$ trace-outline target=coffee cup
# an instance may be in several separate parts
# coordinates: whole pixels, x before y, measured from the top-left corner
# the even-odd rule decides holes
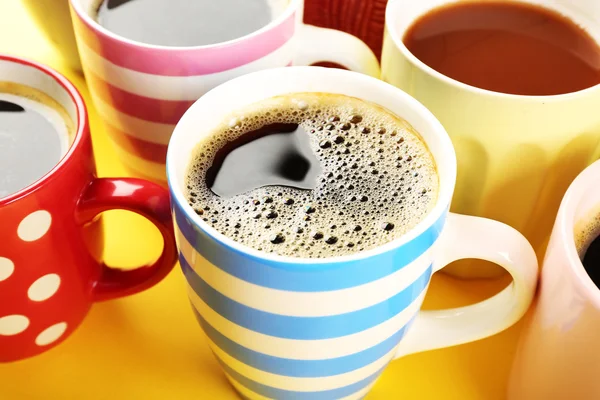
[[[500,332],[518,321],[528,308],[533,296],[537,279],[537,263],[534,251],[523,236],[508,226],[491,220],[448,213],[456,176],[456,161],[452,144],[443,127],[425,107],[402,91],[375,78],[349,71],[316,67],[289,67],[257,72],[232,80],[210,91],[187,111],[175,129],[167,154],[167,170],[181,266],[188,284],[188,293],[196,316],[208,338],[208,342],[230,381],[244,398],[363,398],[391,360],[409,354],[471,342]],[[433,155],[439,174],[440,189],[433,209],[409,232],[386,244],[350,255],[321,258],[299,258],[277,255],[243,245],[212,227],[188,202],[186,176],[198,142],[231,118],[231,112],[272,97],[307,92],[343,95],[378,105],[403,118],[418,132]],[[435,311],[419,311],[432,273],[461,258],[480,258],[498,264],[513,276],[514,281],[499,294],[478,304],[461,308]]]
[[[20,150],[18,154],[4,154],[0,163],[3,170],[0,184],[0,220],[2,224],[0,231],[0,362],[10,362],[37,355],[61,343],[80,325],[94,302],[108,300],[136,293],[153,286],[170,272],[177,258],[170,214],[168,191],[156,184],[138,179],[97,178],[86,107],[78,91],[66,78],[41,64],[10,56],[0,56],[0,98],[3,129],[0,133],[1,153],[7,148]],[[158,228],[164,238],[164,248],[157,262],[135,269],[123,270],[110,267],[103,262],[104,239],[101,213],[117,209],[127,210],[144,216]],[[40,163],[47,161],[47,152],[59,151],[55,164],[40,172]],[[27,128],[49,122],[56,123],[56,133]],[[18,103],[31,107],[31,121],[23,120],[29,111]],[[30,152],[22,147],[28,143],[37,145]],[[38,110],[45,119],[33,120]],[[49,141],[47,134],[60,136]],[[27,142],[16,134],[30,137]],[[15,165],[4,165],[12,159]],[[38,147],[37,142],[50,143]]]
[[[125,38],[110,31],[95,21],[98,0],[71,0],[74,27],[86,79],[95,105],[105,124],[105,128],[124,164],[136,176],[150,179],[166,186],[165,163],[167,147],[172,131],[179,119],[191,104],[210,89],[230,79],[253,71],[296,64],[303,65],[329,61],[357,71],[376,76],[380,75],[378,61],[370,49],[356,37],[339,31],[302,24],[304,0],[275,0],[270,2],[280,11],[267,25],[247,35],[212,45],[177,47],[147,44]]]
[[[596,162],[579,175],[568,190],[560,206],[545,258],[540,279],[540,287],[535,308],[527,319],[521,338],[509,385],[508,399],[591,399],[600,397],[600,383],[597,379],[597,372],[600,367],[600,348],[597,343],[597,334],[600,327],[600,292],[597,275],[599,265],[584,257],[584,253],[593,251],[586,248],[590,241],[599,236],[597,228],[600,217],[600,192],[598,185],[600,174],[600,162]],[[595,229],[585,230],[588,225]],[[586,259],[587,269],[582,261]]]
[[[382,59],[382,79],[404,90],[425,105],[439,119],[450,135],[457,153],[458,165],[458,179],[452,211],[496,219],[517,229],[527,237],[541,259],[562,197],[573,179],[587,166],[600,156],[600,115],[597,111],[597,105],[600,101],[600,85],[567,94],[537,96],[508,94],[484,89],[466,84],[442,74],[418,59],[405,45],[404,37],[415,21],[437,7],[459,4],[452,0],[397,0],[388,2],[386,14],[386,29]],[[526,0],[527,4],[541,5],[568,17],[583,28],[598,42],[600,36],[599,30],[600,11],[595,1],[546,0],[532,1]],[[445,272],[465,277],[495,276],[500,269],[479,268],[474,264],[463,264]]]
[[[305,19],[306,23],[313,25],[340,30],[354,35],[365,42],[379,58],[381,53],[385,21],[385,6],[389,0],[307,0],[305,8]]]

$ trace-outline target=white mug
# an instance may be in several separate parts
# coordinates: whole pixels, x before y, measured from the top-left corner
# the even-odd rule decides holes
[[[456,176],[456,160],[452,145],[443,127],[426,108],[402,91],[377,79],[349,71],[311,67],[289,67],[250,74],[221,85],[204,96],[189,109],[175,129],[167,154],[167,170],[181,266],[188,283],[188,293],[196,315],[208,338],[209,343],[230,381],[245,398],[309,399],[320,398],[360,399],[367,393],[390,361],[407,354],[471,342],[500,332],[518,321],[530,305],[537,280],[537,261],[533,250],[524,237],[512,228],[492,220],[448,213]],[[308,259],[277,256],[249,248],[223,235],[207,224],[188,203],[184,192],[186,170],[199,140],[216,129],[231,112],[264,99],[299,92],[316,92],[342,94],[378,104],[405,119],[420,134],[432,153],[439,171],[440,191],[435,207],[416,227],[401,237],[377,248],[341,257]],[[432,274],[456,259],[479,258],[498,264],[513,276],[514,281],[502,292],[478,304],[460,308],[435,311],[419,311]]]

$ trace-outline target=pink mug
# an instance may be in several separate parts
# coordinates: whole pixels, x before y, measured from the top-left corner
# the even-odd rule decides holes
[[[356,37],[340,31],[302,24],[304,0],[272,0],[273,6],[281,11],[268,25],[248,35],[230,41],[212,45],[189,47],[167,47],[136,42],[117,35],[102,27],[94,18],[98,0],[70,0],[75,33],[84,72],[96,109],[104,121],[106,130],[123,162],[134,175],[166,185],[165,165],[167,146],[175,125],[191,104],[209,90],[235,77],[259,70],[292,65],[307,65],[323,62],[332,62],[353,70],[378,77],[380,72],[377,59],[368,46]]]
[[[594,283],[586,271],[577,252],[575,236],[583,223],[591,221],[600,213],[600,162],[599,160],[578,176],[572,184],[563,200],[556,220],[543,266],[537,304],[529,318],[521,339],[508,391],[508,400],[553,400],[572,399],[577,400],[600,399],[600,380],[598,376],[600,369],[600,290]]]

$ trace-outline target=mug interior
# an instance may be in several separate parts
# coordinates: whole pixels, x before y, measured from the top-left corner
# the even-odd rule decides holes
[[[66,78],[49,68],[31,61],[8,56],[0,56],[0,81],[16,83],[20,85],[27,86],[40,91],[52,98],[65,109],[75,128],[74,138],[71,142],[68,150],[59,162],[41,178],[23,189],[0,199],[0,204],[9,202],[33,190],[42,183],[65,163],[77,146],[82,136],[86,118],[86,110],[83,100],[77,90]]]
[[[158,49],[166,51],[180,51],[183,49],[208,49],[212,47],[231,45],[239,41],[245,40],[266,31],[270,30],[289,18],[292,13],[300,11],[297,17],[301,22],[304,0],[267,0],[272,11],[272,19],[270,23],[259,29],[247,35],[228,41],[207,45],[182,47],[178,46],[166,46],[150,44],[132,40],[116,34],[100,25],[96,20],[95,15],[99,6],[103,0],[67,0],[70,1],[74,11],[90,26],[95,30],[115,40],[135,46],[150,49]]]
[[[456,177],[456,160],[453,146],[445,130],[436,118],[422,104],[399,89],[372,77],[344,70],[315,67],[287,67],[256,72],[234,79],[214,89],[198,100],[184,115],[174,130],[169,146],[167,157],[167,175],[172,194],[172,201],[177,201],[186,214],[187,218],[216,240],[236,249],[240,249],[259,258],[283,260],[287,263],[300,263],[315,264],[320,262],[345,261],[354,258],[363,258],[388,251],[409,241],[421,234],[447,211],[453,194]],[[200,218],[188,203],[184,195],[186,171],[197,143],[219,126],[232,111],[275,96],[305,92],[316,92],[347,95],[378,104],[404,119],[419,133],[433,155],[437,168],[440,183],[438,200],[433,210],[412,230],[398,239],[376,248],[352,256],[318,259],[306,259],[276,256],[257,251],[241,245],[215,230]]]
[[[402,54],[414,65],[440,80],[452,85],[468,90],[500,96],[527,98],[542,98],[568,96],[572,93],[544,96],[528,96],[503,93],[483,89],[460,82],[443,74],[428,66],[412,54],[405,45],[403,39],[406,33],[415,21],[432,10],[444,5],[465,2],[483,2],[487,0],[390,0],[386,10],[386,25],[391,39]],[[600,45],[600,3],[596,0],[509,0],[516,2],[538,5],[554,10],[567,17],[586,30],[595,41]],[[600,88],[600,84],[583,90],[576,93],[586,92],[593,89]]]
[[[596,306],[600,309],[600,290],[588,275],[578,254],[575,240],[576,230],[588,221],[600,214],[600,161],[597,161],[580,174],[573,183],[567,192],[559,213],[559,218],[557,222],[560,226],[559,234],[561,235],[561,241],[568,256],[569,264],[586,290],[594,299]]]

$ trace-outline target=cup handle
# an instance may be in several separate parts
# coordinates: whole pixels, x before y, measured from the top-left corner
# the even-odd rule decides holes
[[[105,211],[120,209],[134,212],[150,220],[161,232],[164,242],[164,249],[158,260],[153,264],[130,270],[124,270],[112,268],[101,262],[102,271],[100,278],[93,287],[94,300],[103,301],[125,296],[139,292],[149,288],[161,281],[172,269],[177,260],[177,253],[170,211],[170,200],[168,191],[156,184],[139,179],[121,178],[97,178],[84,191],[77,205],[76,218],[77,223],[84,225],[95,219],[99,214]]]
[[[366,74],[378,78],[380,77],[380,67],[377,58],[371,49],[362,41],[354,36],[338,30],[324,28],[303,24],[299,29],[298,39],[299,41],[296,54],[294,61],[294,65],[310,65],[321,62],[332,62],[343,66],[350,70]]]
[[[438,247],[435,251],[436,258],[432,271],[437,272],[452,262],[460,259],[471,258],[490,261],[506,269],[512,276],[513,282],[500,293],[477,304],[458,308],[432,311],[421,311],[397,349],[396,358],[414,353],[448,347],[478,340],[496,334],[511,326],[523,316],[531,304],[536,288],[538,272],[538,265],[535,253],[528,241],[517,231],[509,226],[489,219],[453,214],[449,214],[447,224],[442,233]]]

